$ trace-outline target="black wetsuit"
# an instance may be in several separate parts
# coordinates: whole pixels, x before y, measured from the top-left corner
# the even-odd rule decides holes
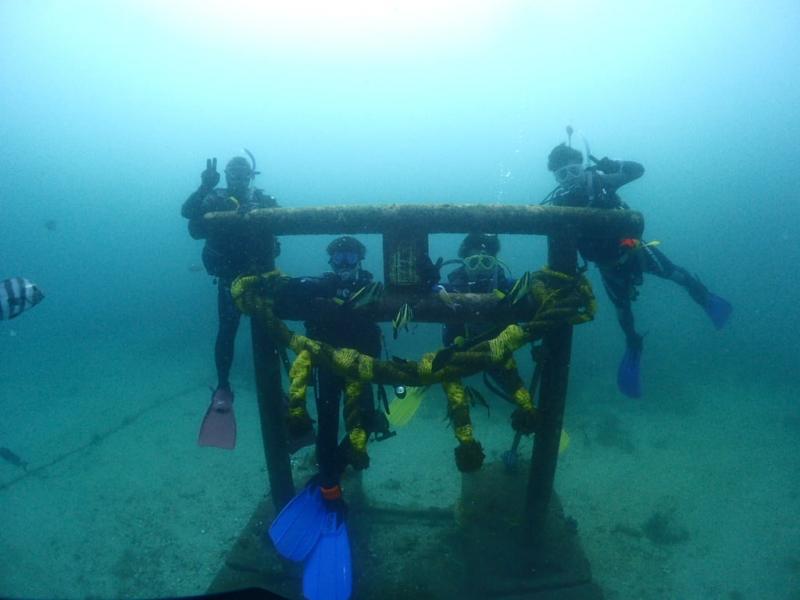
[[[470,281],[465,268],[459,267],[448,274],[448,281],[444,286],[447,291],[457,293],[491,293],[496,289],[507,293],[514,285],[514,280],[507,277],[503,268],[498,265],[491,277],[479,278],[475,281]],[[443,343],[447,346],[452,344],[456,337],[472,337],[484,333],[493,326],[492,324],[474,323],[449,323],[443,327]]]
[[[345,383],[344,379],[324,368],[319,368],[315,370],[316,386],[316,401],[318,418],[316,447],[322,486],[329,487],[338,484],[340,476],[346,465],[346,451],[347,437],[339,444],[339,406]],[[351,348],[373,357],[379,357],[382,348],[380,328],[374,321],[344,305],[330,305],[329,309],[319,312],[319,318],[305,322],[307,336],[339,348]],[[311,305],[314,300],[320,298],[345,300],[354,292],[373,281],[372,273],[360,269],[358,278],[353,281],[344,281],[334,273],[326,273],[319,277],[292,278],[284,287],[275,306],[276,313],[280,315],[288,306]],[[384,413],[375,409],[372,385],[366,385],[359,401],[362,422],[367,433],[382,433],[389,429]]]
[[[278,206],[276,200],[259,189],[251,189],[244,201],[234,199],[226,189],[222,188],[206,191],[202,187],[189,196],[182,206],[181,215],[189,220],[189,231],[193,239],[206,239],[202,254],[203,263],[208,273],[215,277],[218,288],[218,315],[219,323],[215,346],[215,360],[219,388],[230,388],[229,375],[233,359],[235,338],[241,315],[234,305],[230,290],[231,283],[237,276],[248,273],[259,273],[270,267],[267,260],[271,255],[278,256],[279,247],[274,236],[232,234],[224,231],[208,231],[202,216],[209,212],[239,210],[244,212],[256,208],[266,208]]]
[[[464,266],[460,267],[448,274],[448,281],[444,286],[447,291],[458,293],[490,293],[496,290],[507,292],[513,287],[515,280],[508,277],[503,269],[498,263],[491,276],[479,277],[471,281]],[[451,345],[457,337],[469,338],[484,334],[497,325],[492,323],[472,322],[470,323],[447,323],[443,329],[443,342],[445,346]],[[498,368],[490,368],[486,372],[500,387],[507,399],[515,392],[516,380],[508,378],[508,371]]]
[[[578,248],[584,260],[597,264],[608,296],[616,307],[618,319],[625,334],[628,347],[641,350],[641,336],[636,333],[631,303],[637,296],[637,287],[643,283],[643,272],[674,281],[685,288],[698,304],[705,306],[709,293],[703,284],[684,269],[674,264],[657,248],[647,245],[641,240],[624,240],[583,237],[578,241]],[[604,173],[592,168],[586,170],[586,185],[570,189],[556,189],[551,200],[554,205],[600,208],[612,210],[625,210],[629,209],[616,192],[618,188],[642,176],[645,168],[640,164],[630,161],[613,161],[617,167],[616,172]]]

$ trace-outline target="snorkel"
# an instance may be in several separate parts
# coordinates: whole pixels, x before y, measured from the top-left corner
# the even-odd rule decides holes
[[[251,179],[255,179],[253,178],[261,173],[256,169],[256,161],[254,155],[247,149],[243,147],[243,151],[246,153],[250,160],[251,166],[251,170],[252,174]]]
[[[580,131],[576,131],[571,125],[567,125],[566,127],[567,139],[568,137],[567,143],[568,147],[572,148],[572,136],[575,132],[579,135],[583,143],[584,149],[584,153],[583,168],[586,169],[590,168],[590,161],[596,165],[599,161],[591,152],[588,140]]]
[[[580,131],[576,131],[571,125],[567,125],[566,127],[567,139],[568,137],[567,143],[568,147],[572,148],[572,136],[575,132],[579,135],[583,143],[584,151],[583,168],[587,169],[591,166],[589,160],[596,165],[599,161],[592,155],[588,140]]]

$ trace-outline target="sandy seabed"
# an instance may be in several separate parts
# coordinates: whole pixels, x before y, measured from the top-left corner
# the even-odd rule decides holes
[[[0,443],[29,461],[28,471],[0,461],[0,597],[135,598],[196,594],[204,592],[258,502],[266,496],[266,479],[253,386],[243,367],[235,381],[239,441],[234,452],[196,446],[197,430],[208,401],[206,355],[183,357],[176,347],[161,354],[129,352],[120,360],[111,348],[94,351],[94,364],[82,363],[90,379],[81,372],[37,381],[9,378],[2,385],[4,416],[0,425]],[[757,381],[745,383],[734,373],[687,380],[665,369],[647,374],[658,382],[642,401],[622,400],[610,381],[592,388],[572,382],[565,424],[571,442],[559,461],[556,486],[567,514],[574,518],[595,578],[609,599],[800,599],[800,412],[796,391]],[[370,495],[401,503],[452,506],[458,498],[461,477],[452,462],[453,436],[443,420],[445,409],[440,391],[432,390],[415,419],[393,439],[371,446],[372,465],[362,479]],[[478,406],[473,411],[476,433],[486,449],[487,460],[497,460],[512,442],[507,407],[497,401],[489,412]],[[519,451],[529,454],[532,442],[524,440]],[[143,371],[151,384],[141,387]]]

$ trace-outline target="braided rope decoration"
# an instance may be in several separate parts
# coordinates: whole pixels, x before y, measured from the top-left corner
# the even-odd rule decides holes
[[[501,371],[517,407],[512,419],[512,428],[524,434],[533,433],[536,422],[536,407],[530,393],[519,375],[513,355],[519,348],[540,338],[549,330],[567,324],[575,325],[593,320],[596,310],[596,301],[589,282],[583,275],[572,276],[545,268],[532,275],[527,293],[531,298],[532,313],[529,322],[509,324],[495,337],[454,352],[440,369],[433,370],[436,352],[427,352],[415,361],[385,361],[345,348],[338,348],[293,332],[274,313],[274,301],[289,278],[279,271],[236,278],[231,287],[232,298],[241,312],[259,320],[274,341],[289,348],[297,355],[290,371],[289,405],[287,428],[290,436],[302,436],[313,428],[306,406],[306,394],[313,366],[328,369],[345,380],[344,416],[349,444],[348,462],[358,470],[370,465],[366,448],[368,435],[363,426],[357,399],[365,386],[373,383],[412,386],[442,385],[447,396],[450,421],[459,445],[455,450],[457,467],[462,471],[475,471],[482,465],[484,454],[480,443],[475,439],[470,416],[470,408],[462,378],[490,369]]]

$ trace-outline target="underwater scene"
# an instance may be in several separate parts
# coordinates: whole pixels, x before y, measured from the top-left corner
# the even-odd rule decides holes
[[[800,169],[790,166],[800,137],[800,4],[793,0],[672,2],[594,1],[191,1],[1,1],[0,15],[0,598],[168,598],[228,593],[234,598],[383,599],[644,599],[800,600],[800,242]]]

